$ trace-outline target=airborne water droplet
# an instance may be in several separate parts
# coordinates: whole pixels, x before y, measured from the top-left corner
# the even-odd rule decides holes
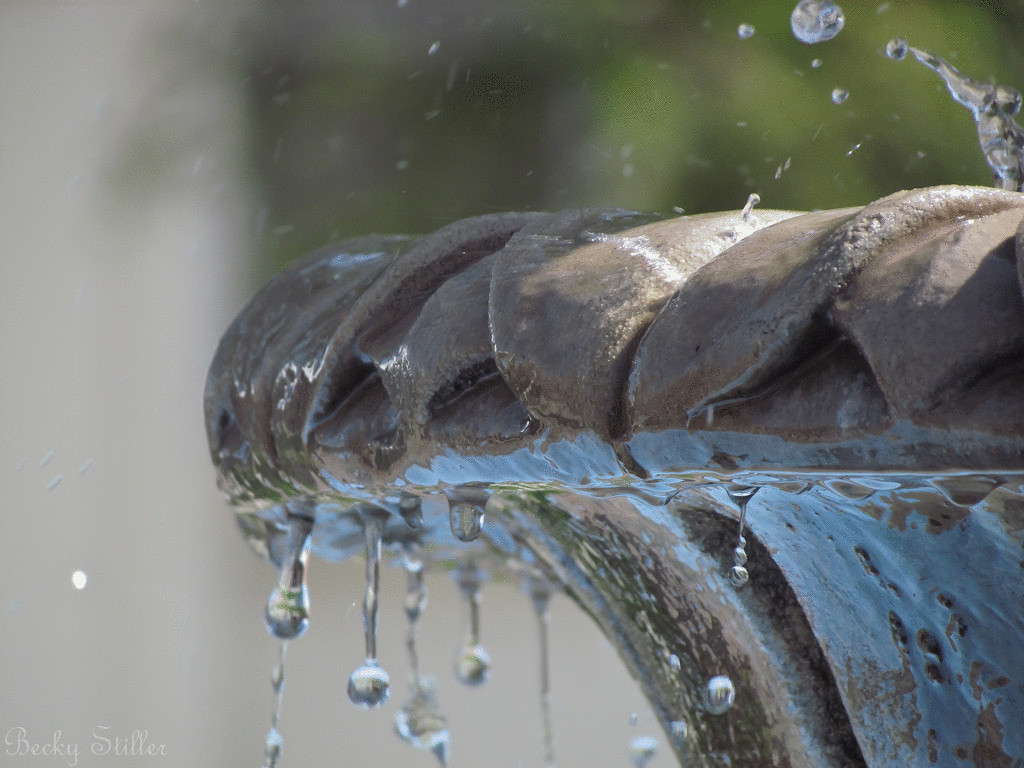
[[[897,37],[890,40],[886,46],[886,54],[891,60],[900,61],[904,59],[908,51],[908,44],[905,39]]]
[[[711,678],[707,683],[704,690],[704,705],[707,712],[714,715],[722,715],[731,708],[735,701],[735,686],[729,677],[720,675]]]
[[[794,36],[799,40],[807,44],[812,44],[826,41],[835,37],[843,28],[845,19],[841,8],[831,2],[819,0],[801,0],[794,9],[791,15],[791,26]]]
[[[834,104],[841,104],[846,101],[849,95],[848,91],[845,89],[837,87],[832,90],[831,95],[831,99]]]
[[[463,502],[458,502],[450,504],[450,526],[453,534],[461,541],[467,543],[477,539],[481,534],[484,522],[484,509],[481,505]]]
[[[747,23],[743,23],[738,26],[737,33],[741,39],[747,39],[751,37],[755,34],[755,27],[752,25]]]
[[[306,583],[306,566],[308,555],[309,539],[313,524],[312,520],[303,516],[290,516],[288,524],[278,585],[270,595],[265,610],[265,621],[268,631],[274,636],[282,640],[292,639],[300,636],[308,629],[309,595]]]
[[[656,754],[657,750],[657,743],[656,739],[650,736],[637,736],[631,740],[630,747],[630,757],[634,768],[644,768]]]
[[[78,590],[83,590],[86,586],[88,578],[86,572],[79,570],[77,570],[72,573],[71,578],[73,586]]]

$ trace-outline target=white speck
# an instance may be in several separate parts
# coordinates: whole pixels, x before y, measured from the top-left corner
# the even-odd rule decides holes
[[[737,32],[738,36],[742,39],[746,39],[752,37],[755,33],[755,26],[745,23],[744,23],[739,25]]]
[[[39,465],[41,467],[45,467],[53,458],[55,454],[55,449],[52,449],[40,460]]]
[[[409,161],[404,159],[396,162],[396,170],[403,171],[407,169],[409,165]]]
[[[815,58],[811,63],[811,67],[816,69],[821,67],[823,63],[822,59],[818,58]]]
[[[435,109],[425,113],[425,120],[429,121],[437,117],[442,113],[442,109]]]
[[[87,583],[88,578],[86,573],[81,570],[75,570],[71,576],[71,580],[74,587],[78,590],[83,590]]]
[[[78,471],[80,475],[85,473],[92,467],[93,463],[93,459],[89,458],[81,466]]]
[[[428,55],[434,55],[439,51],[440,47],[440,41],[436,41],[431,44],[428,50]]]
[[[848,91],[842,88],[837,88],[832,89],[831,95],[831,99],[834,104],[841,104],[846,101],[849,95]]]

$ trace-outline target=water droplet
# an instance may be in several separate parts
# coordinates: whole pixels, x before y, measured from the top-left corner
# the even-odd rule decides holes
[[[47,491],[52,491],[62,482],[63,478],[63,474],[58,473],[50,481],[47,486]]]
[[[849,95],[848,91],[845,89],[837,87],[832,90],[831,95],[831,99],[834,104],[841,104],[846,101]]]
[[[744,548],[742,546],[738,546],[733,550],[734,558],[734,563],[738,566],[742,566],[746,564],[747,560],[747,555]]]
[[[378,708],[387,701],[390,691],[390,680],[387,672],[370,659],[365,663],[355,670],[351,675],[348,682],[348,696],[352,703],[367,708]]]
[[[687,732],[686,722],[682,720],[676,720],[669,723],[671,737],[676,744],[680,744],[685,740]]]
[[[489,656],[485,648],[479,644],[468,644],[463,648],[456,661],[455,672],[457,679],[464,684],[470,686],[478,686],[486,682],[489,674],[490,662]]]
[[[823,63],[822,59],[816,58],[811,61],[811,67],[816,69],[821,67]]]
[[[791,15],[791,26],[794,36],[799,40],[807,44],[812,44],[831,40],[842,30],[845,20],[844,15],[840,7],[830,2],[819,0],[802,0],[795,7]]]
[[[399,512],[407,525],[412,529],[416,530],[422,527],[423,523],[423,515],[421,499],[417,496],[407,493],[403,493],[399,500],[398,506]]]
[[[308,629],[309,596],[306,580],[306,564],[308,556],[309,539],[313,524],[312,520],[303,516],[292,516],[289,520],[284,549],[281,560],[281,570],[278,584],[268,599],[265,611],[265,621],[268,631],[277,638],[284,640],[300,637]]]
[[[634,768],[644,768],[656,754],[657,750],[657,743],[656,739],[650,736],[637,736],[631,740],[629,751],[631,760]]]
[[[744,586],[749,580],[749,574],[746,568],[739,565],[735,565],[730,569],[729,578],[730,582],[734,588],[738,589]]]
[[[490,663],[489,656],[480,641],[480,597],[484,574],[473,563],[458,566],[454,576],[469,608],[469,627],[468,638],[456,661],[455,670],[456,677],[465,684],[475,686],[486,682]]]
[[[730,678],[726,676],[715,676],[708,681],[704,690],[704,705],[707,712],[714,715],[722,715],[731,708],[735,701],[735,688]]]
[[[908,51],[908,44],[905,39],[897,37],[892,39],[887,43],[885,51],[887,56],[891,59],[897,61],[902,61],[905,57]]]
[[[671,654],[669,657],[669,662],[670,666],[674,672],[678,673],[681,669],[681,663],[679,657],[675,654]]]
[[[435,695],[435,687],[432,680],[414,680],[412,694],[395,718],[395,730],[399,737],[417,748],[434,752],[443,767],[448,764],[450,738],[446,718]]]
[[[743,221],[748,221],[753,207],[760,203],[761,199],[757,193],[751,193],[741,213]],[[713,418],[712,413],[713,406],[709,406],[708,411],[708,425],[711,426],[711,422]]]
[[[71,581],[76,590],[82,590],[86,587],[88,578],[86,573],[81,570],[75,570],[71,576]]]
[[[265,756],[266,760],[265,764],[266,768],[273,768],[276,766],[282,750],[283,741],[280,733],[277,728],[271,727],[268,731],[265,743]]]
[[[481,505],[463,502],[457,502],[450,505],[450,525],[452,532],[460,541],[468,543],[479,537],[482,531],[484,520],[484,509]]]
[[[440,41],[434,41],[430,46],[428,50],[428,55],[434,55],[439,51],[440,47]]]
[[[40,460],[39,465],[41,467],[45,467],[53,458],[55,454],[55,449],[52,449]]]
[[[629,723],[630,727],[635,727],[638,722],[638,714],[634,712],[635,713],[630,713],[629,719]]]
[[[752,37],[755,33],[755,26],[745,23],[743,23],[738,26],[737,33],[741,39],[746,39]]]
[[[363,619],[366,656],[364,663],[351,674],[348,685],[348,696],[354,704],[369,708],[381,706],[388,698],[390,690],[389,676],[377,663],[378,600],[382,534],[388,513],[378,510],[369,510],[364,513],[363,522],[366,553],[366,584],[363,605]]]

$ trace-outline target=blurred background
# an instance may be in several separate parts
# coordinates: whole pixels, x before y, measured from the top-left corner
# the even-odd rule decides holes
[[[983,81],[1024,86],[1024,2],[842,2],[846,26],[834,40],[809,47],[792,37],[789,4],[756,2],[405,0],[171,2],[8,0],[0,5],[0,676],[0,764],[70,764],[70,757],[18,755],[20,733],[40,749],[79,746],[78,765],[114,765],[117,757],[89,754],[96,731],[128,747],[164,749],[152,765],[260,765],[271,702],[269,679],[277,648],[262,626],[263,606],[276,575],[248,550],[215,487],[202,424],[201,394],[207,366],[221,333],[254,290],[281,267],[312,248],[358,233],[431,231],[459,217],[496,211],[606,205],[673,214],[740,208],[755,191],[766,208],[808,209],[858,205],[903,188],[949,183],[991,184],[970,115],[950,98],[935,75],[914,62],[885,59],[886,40],[899,34]],[[310,632],[290,647],[283,717],[284,765],[432,765],[390,732],[405,690],[401,574],[386,568],[381,657],[393,659],[393,700],[383,713],[354,712],[344,696],[348,674],[361,660],[362,567],[311,562],[313,617]],[[453,655],[466,620],[454,584],[436,581],[422,625],[422,668],[436,675],[453,733],[453,766],[541,764],[535,617],[515,585],[490,583],[484,596],[483,633],[496,666],[491,685],[467,692],[450,678]],[[552,605],[553,716],[559,765],[629,765],[628,740],[644,733],[664,740],[610,646],[566,600]],[[664,748],[653,765],[673,764]]]

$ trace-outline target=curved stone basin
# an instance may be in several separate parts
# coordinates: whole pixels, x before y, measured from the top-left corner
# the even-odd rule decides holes
[[[366,237],[319,251],[272,280],[241,313],[222,340],[206,383],[206,422],[219,483],[239,509],[244,531],[272,558],[289,519],[314,517],[313,551],[333,560],[360,550],[366,516],[386,511],[385,544],[418,541],[442,561],[466,547],[514,555],[544,573],[593,617],[643,685],[683,765],[780,765],[1020,765],[1024,749],[1024,588],[1021,577],[1024,524],[1024,303],[1017,240],[1024,195],[988,189],[945,187],[898,193],[860,209],[808,213],[757,211],[663,219],[610,210],[492,215],[461,221],[422,238]],[[736,505],[744,486],[756,487],[745,552],[751,583],[738,589],[728,579],[737,540]],[[462,546],[446,530],[450,511],[468,503],[487,512],[486,536]],[[736,705],[722,716],[700,702],[703,683],[721,673],[736,682]],[[418,504],[423,522],[410,528],[401,513]]]

